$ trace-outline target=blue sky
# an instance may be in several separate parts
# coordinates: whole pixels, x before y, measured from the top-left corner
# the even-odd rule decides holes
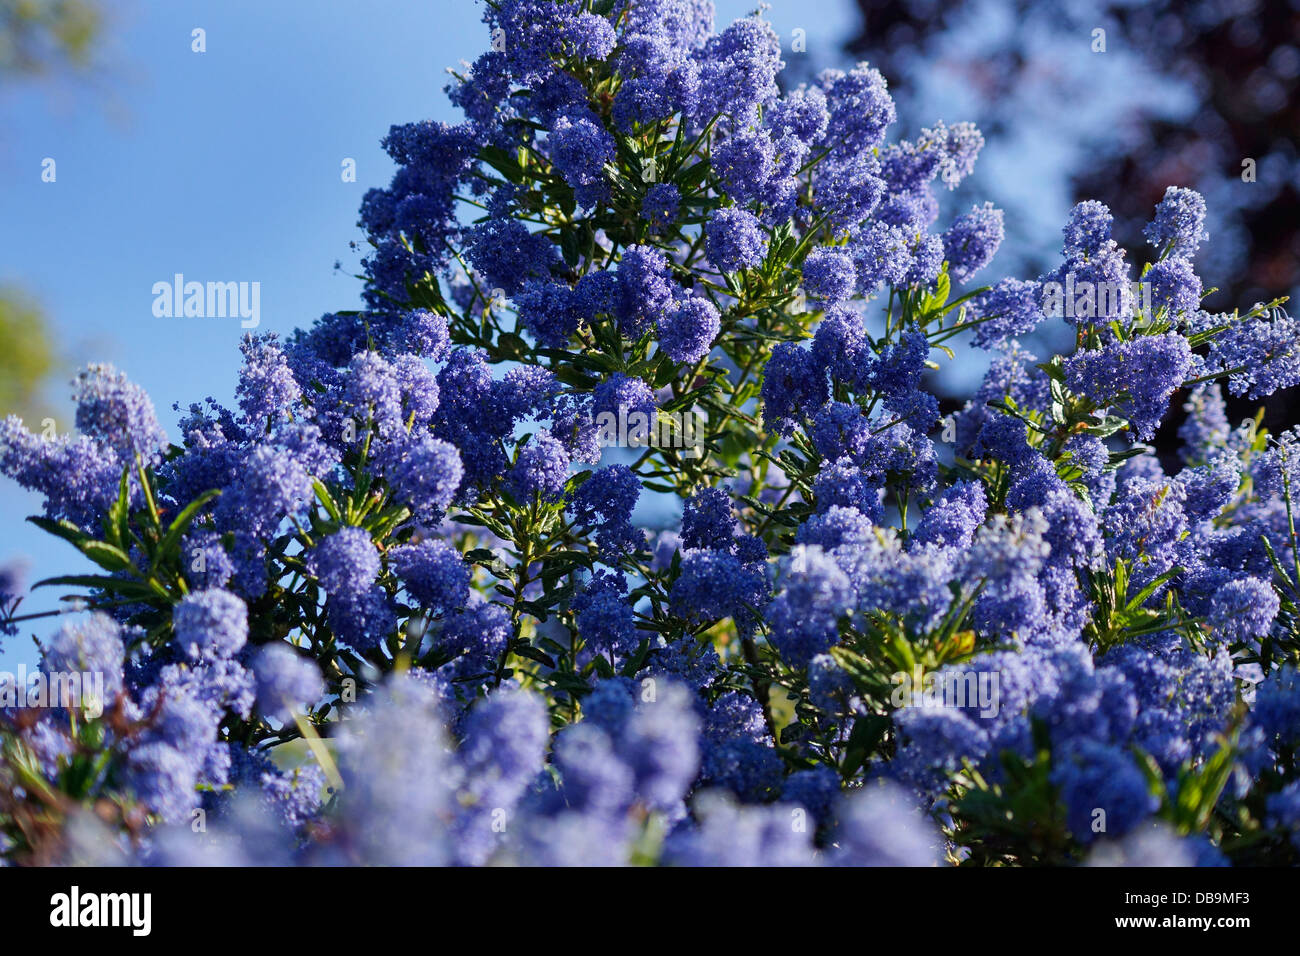
[[[86,361],[110,361],[147,389],[175,439],[173,402],[232,399],[241,330],[238,318],[155,318],[152,285],[183,272],[187,280],[260,282],[261,329],[286,332],[331,311],[359,306],[356,210],[366,188],[386,184],[394,169],[378,142],[393,122],[459,118],[443,96],[447,68],[474,58],[488,44],[481,3],[315,0],[111,3],[94,80],[0,90],[0,222],[6,223],[0,282],[15,282],[41,302],[67,369],[48,390],[60,432],[71,426],[65,380]],[[75,551],[22,521],[40,508],[38,499],[0,480],[0,562],[24,556],[30,580],[78,570]],[[778,2],[767,16],[788,44],[794,28],[806,30],[809,56],[827,64],[840,61],[839,43],[857,17],[847,0],[819,0],[818,4]],[[39,622],[0,650],[0,665],[36,658],[27,633],[47,633],[49,622]],[[717,2],[721,25],[752,10],[754,2]],[[53,608],[57,590],[41,589],[23,608],[28,612]],[[340,171],[345,158],[356,160],[356,182],[343,182]],[[206,52],[192,52],[192,30],[205,30]],[[55,160],[55,182],[42,182],[42,162]]]

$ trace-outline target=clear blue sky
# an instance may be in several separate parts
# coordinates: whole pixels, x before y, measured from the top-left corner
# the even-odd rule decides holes
[[[391,124],[421,119],[458,119],[442,93],[447,68],[472,59],[488,45],[481,3],[323,0],[207,0],[184,2],[110,2],[100,58],[104,65],[94,82],[0,90],[0,222],[5,223],[0,280],[18,283],[42,303],[68,371],[49,391],[61,432],[72,425],[62,379],[87,361],[111,361],[148,390],[175,439],[173,402],[232,398],[241,329],[238,319],[155,319],[151,287],[181,271],[191,280],[260,282],[261,328],[286,332],[329,311],[358,307],[356,210],[366,188],[386,184],[394,169],[378,142]],[[79,570],[77,553],[22,521],[39,510],[39,500],[0,480],[0,562],[25,555],[31,580]],[[821,64],[839,63],[842,38],[857,19],[847,0],[781,0],[766,14],[788,45],[794,28],[806,30],[809,56]],[[28,633],[49,631],[37,625],[0,648],[0,667],[36,659]],[[751,11],[755,2],[718,1],[720,25]],[[57,589],[42,589],[24,605],[27,612],[53,608]],[[342,182],[341,162],[356,159],[357,182]],[[193,29],[206,30],[206,53],[191,52]],[[42,160],[55,159],[57,180],[41,182]]]

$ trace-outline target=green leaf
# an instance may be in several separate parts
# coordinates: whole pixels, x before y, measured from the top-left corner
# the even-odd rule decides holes
[[[123,469],[119,484],[119,495],[111,507],[105,520],[105,528],[107,535],[112,542],[120,547],[125,545],[128,534],[127,528],[129,516],[129,466]]]
[[[475,564],[485,568],[498,578],[508,578],[511,574],[510,568],[495,551],[485,548],[476,548],[467,552],[465,557]]]
[[[62,586],[90,588],[113,592],[128,598],[140,600],[150,600],[160,596],[156,587],[138,580],[92,575],[69,575],[44,579],[34,584],[32,589],[49,586]]]
[[[119,548],[109,543],[93,540],[89,540],[82,543],[79,547],[83,554],[96,564],[111,572],[118,572],[133,569],[132,563],[128,555]]]
[[[555,660],[550,656],[540,649],[524,642],[518,642],[511,648],[514,653],[552,668],[557,666]]]
[[[57,520],[36,516],[30,516],[26,520],[47,532],[71,543],[80,548],[81,542],[89,538],[80,528],[70,522],[62,519]]]
[[[200,510],[209,502],[220,495],[221,491],[213,489],[201,494],[182,510],[171,523],[155,554],[153,566],[157,566],[175,553],[179,558],[179,542]]]
[[[318,500],[335,523],[342,523],[342,511],[327,487],[319,479],[313,478],[312,481],[315,494]]]
[[[892,722],[888,716],[875,714],[863,714],[856,719],[847,744],[841,772],[846,779],[854,775],[870,755],[876,750]]]

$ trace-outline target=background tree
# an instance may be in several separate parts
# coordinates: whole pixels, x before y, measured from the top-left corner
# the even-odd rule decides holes
[[[0,0],[0,81],[43,81],[72,73],[80,75],[95,65],[95,40],[100,36],[104,18],[98,5],[87,0]],[[38,413],[40,387],[58,365],[44,315],[36,301],[17,285],[0,286],[0,340],[5,346],[0,352],[0,415],[15,414],[28,419]]]
[[[1203,265],[1217,279],[1218,291],[1204,302],[1210,312],[1293,293],[1300,285],[1300,96],[1300,9],[1285,3],[1166,0],[1141,4],[1096,0],[1068,4],[1020,0],[855,0],[862,16],[860,31],[845,44],[849,54],[871,60],[887,77],[900,102],[926,97],[922,87],[938,68],[960,77],[976,113],[953,118],[974,120],[992,141],[1026,133],[1027,126],[1049,124],[1064,138],[1079,137],[1078,149],[1064,158],[1072,201],[1097,198],[1115,214],[1114,237],[1129,250],[1143,248],[1142,225],[1170,182],[1193,187],[1205,194],[1213,210],[1214,260]],[[1061,46],[1095,48],[1097,29],[1103,30],[1107,53],[1129,55],[1167,91],[1147,98],[1133,82],[1108,97],[1102,84],[1062,72],[1052,53]],[[1267,427],[1279,431],[1300,420],[1296,398],[1288,389],[1265,402]],[[1173,456],[1181,414],[1172,417],[1155,441],[1163,457]],[[1040,245],[1018,249],[1029,268],[1051,268]],[[1228,414],[1233,422],[1254,415],[1258,402],[1229,400]],[[1009,241],[1000,254],[1004,268],[1015,268],[1016,245]],[[997,201],[999,184],[983,179],[975,186]],[[1036,165],[1062,161],[1046,153],[1031,159]],[[1064,107],[1073,100],[1078,114]]]

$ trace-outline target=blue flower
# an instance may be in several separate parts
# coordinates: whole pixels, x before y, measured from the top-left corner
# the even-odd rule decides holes
[[[660,347],[673,361],[685,364],[696,363],[708,354],[721,328],[721,321],[717,308],[706,299],[699,297],[689,297],[670,308],[658,321],[658,338]]]
[[[325,689],[317,665],[284,643],[276,643],[264,647],[256,656],[253,666],[256,683],[256,705],[258,712],[264,716],[283,721],[289,720],[293,711],[300,706],[315,704]]]
[[[1162,256],[1189,258],[1194,255],[1200,243],[1209,237],[1203,225],[1206,217],[1206,206],[1204,198],[1194,190],[1170,186],[1156,208],[1155,218],[1144,228],[1144,235]]]
[[[215,588],[190,592],[173,610],[173,625],[177,644],[190,659],[196,661],[231,660],[245,645],[248,635],[248,614],[246,605],[239,597],[225,590]]]
[[[768,237],[760,222],[752,213],[737,207],[724,207],[714,212],[705,227],[706,249],[710,260],[721,272],[734,272],[756,267],[762,262],[767,251]]]

